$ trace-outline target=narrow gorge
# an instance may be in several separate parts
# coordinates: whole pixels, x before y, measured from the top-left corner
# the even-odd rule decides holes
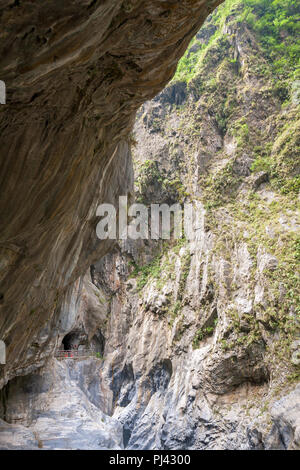
[[[73,0],[44,2],[1,0],[0,79],[6,83],[6,104],[0,105],[1,150],[0,337],[6,348],[6,364],[0,364],[0,449],[253,450],[300,450],[300,314],[299,275],[300,248],[299,227],[300,138],[299,5],[295,0],[181,0],[125,0]],[[107,202],[118,208],[119,195],[150,208],[152,204],[192,204],[199,214],[194,238],[98,240],[96,232],[98,205]],[[76,349],[89,354],[73,357],[66,352]]]

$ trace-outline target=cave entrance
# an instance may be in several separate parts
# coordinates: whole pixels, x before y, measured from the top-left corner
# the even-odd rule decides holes
[[[68,351],[79,350],[77,351],[89,350],[102,356],[104,351],[105,339],[103,335],[100,330],[96,332],[90,341],[89,340],[87,334],[84,332],[76,330],[77,331],[72,331],[65,335],[62,341],[61,350]]]
[[[91,350],[97,354],[97,356],[98,356],[102,357],[104,353],[105,343],[105,338],[101,331],[99,330],[92,338],[90,342],[90,346]]]
[[[74,332],[70,332],[63,338],[62,342],[62,346],[65,351],[69,350],[78,349],[78,347],[80,343],[80,338],[78,333]]]

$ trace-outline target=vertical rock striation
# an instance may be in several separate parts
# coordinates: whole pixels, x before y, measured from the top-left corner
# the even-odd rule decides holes
[[[49,448],[204,449],[300,449],[299,333],[299,223],[297,218],[299,179],[298,147],[299,129],[296,73],[294,63],[285,57],[285,71],[281,70],[280,49],[269,50],[259,28],[261,15],[256,2],[249,14],[244,2],[229,2],[208,18],[179,64],[174,80],[154,99],[145,103],[139,111],[132,136],[136,199],[148,206],[152,203],[194,202],[200,213],[195,240],[184,239],[167,241],[127,240],[116,244],[111,252],[93,264],[89,272],[69,290],[51,328],[52,348],[63,341],[64,346],[75,344],[93,349],[95,356],[82,360],[51,360],[47,365],[27,377],[15,377],[2,389],[0,413],[0,448]],[[285,33],[287,51],[294,40]],[[69,404],[60,399],[65,392],[69,398]],[[43,337],[50,341],[47,330]]]
[[[125,194],[130,191],[131,173],[131,162],[128,142],[137,109],[144,101],[156,95],[174,74],[177,62],[205,18],[221,1],[185,0],[181,2],[156,0],[149,2],[139,0],[87,1],[69,0],[62,2],[52,0],[43,5],[29,1],[1,0],[0,78],[6,83],[7,103],[0,108],[1,188],[0,211],[1,215],[0,336],[7,344],[7,365],[1,372],[1,384],[17,374],[24,373],[40,362],[46,347],[48,355],[51,339],[42,333],[51,322],[51,330],[56,328],[56,312],[66,291],[86,270],[89,265],[101,257],[109,248],[108,244],[100,243],[95,234],[97,205],[102,202],[115,202],[120,193]],[[43,340],[35,341],[34,336],[43,336]],[[38,348],[33,348],[33,341],[38,344]]]

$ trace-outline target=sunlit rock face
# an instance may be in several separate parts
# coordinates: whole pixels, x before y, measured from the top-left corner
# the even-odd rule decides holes
[[[76,362],[70,359],[60,361],[52,359],[46,368],[32,375],[13,379],[9,385],[10,390],[4,414],[5,422],[0,419],[0,449],[112,449],[119,449],[123,447],[123,436],[122,425],[117,420],[106,415],[97,406],[99,399],[99,371],[100,359],[88,359]]]
[[[122,240],[112,246],[99,244],[94,237],[96,204],[103,200],[116,202],[119,193],[132,195],[132,166],[127,141],[132,108],[149,94],[148,83],[158,83],[167,71],[161,70],[157,60],[166,37],[155,29],[170,27],[169,20],[191,14],[197,2],[190,2],[190,11],[178,10],[175,2],[168,17],[151,8],[153,34],[151,54],[142,60],[155,64],[141,72],[136,69],[135,90],[123,87],[129,65],[120,51],[125,42],[137,59],[148,43],[149,23],[145,23],[144,41],[132,47],[133,36],[127,35],[105,59],[122,64],[123,77],[111,75],[102,84],[106,92],[97,122],[91,118],[94,108],[87,106],[85,113],[90,119],[81,122],[83,133],[93,126],[87,140],[79,139],[79,133],[63,142],[62,132],[69,132],[89,99],[102,100],[93,87],[103,71],[99,64],[78,103],[78,109],[51,141],[51,145],[73,148],[64,161],[59,154],[51,154],[51,160],[59,159],[60,168],[52,176],[49,159],[44,161],[49,181],[47,215],[49,246],[41,222],[39,237],[27,230],[28,241],[38,251],[24,251],[24,261],[9,268],[17,274],[15,288],[16,304],[31,273],[25,268],[35,253],[46,259],[43,247],[48,249],[46,268],[37,265],[36,279],[16,310],[20,315],[11,336],[18,339],[23,363],[5,372],[10,379],[0,392],[0,449],[121,449],[300,449],[299,333],[297,268],[299,264],[296,177],[300,170],[296,160],[299,130],[295,80],[278,82],[274,68],[274,47],[270,58],[261,42],[261,37],[245,16],[245,2],[235,0],[211,14],[196,36],[177,70],[174,80],[152,100],[148,100],[138,111],[131,142],[135,172],[135,198],[148,206],[152,203],[193,202],[199,213],[196,239],[164,240]],[[86,356],[73,359],[54,353],[55,349],[71,349],[77,346],[90,351]],[[77,147],[93,145],[101,128],[96,156],[81,154]],[[145,11],[129,11],[127,2],[126,11],[130,28]],[[64,210],[67,201],[76,203],[81,219]],[[93,210],[87,216],[84,209],[87,198],[93,200]],[[88,173],[99,164],[99,177],[89,180]],[[31,308],[30,302],[35,299],[43,303],[44,310]],[[60,288],[51,305],[55,278]],[[104,122],[108,102],[113,118]],[[7,255],[18,246],[11,237]],[[61,107],[52,111],[61,119],[65,111]],[[114,21],[109,39],[119,32]],[[35,96],[30,106],[37,106],[42,96]],[[96,52],[91,53],[83,58],[90,64]],[[97,13],[97,3],[91,3],[90,14]],[[76,188],[82,184],[84,193],[81,200]],[[170,38],[176,42],[177,32],[171,28]],[[87,220],[80,232],[72,229]],[[164,59],[165,68],[172,67],[168,57]],[[57,213],[51,204],[58,197]],[[85,30],[78,28],[71,40]],[[72,170],[68,171],[67,163],[72,157]],[[58,221],[59,240],[54,238]],[[81,157],[92,166],[81,165]],[[8,351],[12,361],[13,342]],[[15,190],[13,197],[22,197]]]
[[[136,0],[82,1],[74,0],[41,2],[1,0],[0,79],[6,82],[7,104],[0,107],[1,189],[1,230],[0,297],[1,301],[0,336],[7,345],[7,365],[1,369],[1,386],[13,376],[26,373],[42,363],[55,347],[59,333],[60,306],[64,295],[70,296],[70,286],[86,271],[87,267],[110,249],[110,243],[100,243],[95,234],[97,205],[103,201],[115,203],[118,196],[131,191],[132,181],[131,157],[128,142],[136,111],[144,101],[155,96],[173,75],[178,60],[206,17],[221,1],[188,0],[167,2],[160,0],[146,1]]]

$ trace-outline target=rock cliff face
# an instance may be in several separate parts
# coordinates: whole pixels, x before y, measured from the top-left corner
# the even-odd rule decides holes
[[[116,244],[112,252],[101,258],[67,293],[63,304],[57,311],[55,321],[43,335],[48,340],[51,331],[53,345],[78,343],[92,348],[97,356],[76,361],[52,359],[32,375],[12,379],[2,391],[0,413],[0,448],[243,449],[298,449],[300,445],[299,326],[299,223],[297,219],[299,180],[299,83],[293,62],[286,59],[284,73],[280,67],[280,50],[273,45],[272,56],[259,28],[261,13],[255,2],[229,1],[213,14],[197,34],[179,65],[174,80],[154,99],[145,103],[138,113],[132,138],[136,199],[147,205],[154,203],[194,202],[200,214],[196,240],[126,241]],[[280,31],[280,38],[285,37],[287,51],[290,46],[288,31]]]
[[[7,366],[1,370],[0,382],[1,386],[11,377],[28,372],[41,363],[54,347],[60,306],[70,287],[89,267],[110,248],[96,238],[96,207],[103,202],[115,202],[118,196],[130,190],[131,159],[128,143],[136,111],[144,101],[156,95],[174,74],[177,62],[204,20],[221,1],[185,0],[181,1],[107,0],[83,0],[49,1],[45,4],[28,0],[1,0],[0,78],[6,83],[7,105],[1,105],[0,143],[1,153],[1,207],[0,337],[7,345]]]

